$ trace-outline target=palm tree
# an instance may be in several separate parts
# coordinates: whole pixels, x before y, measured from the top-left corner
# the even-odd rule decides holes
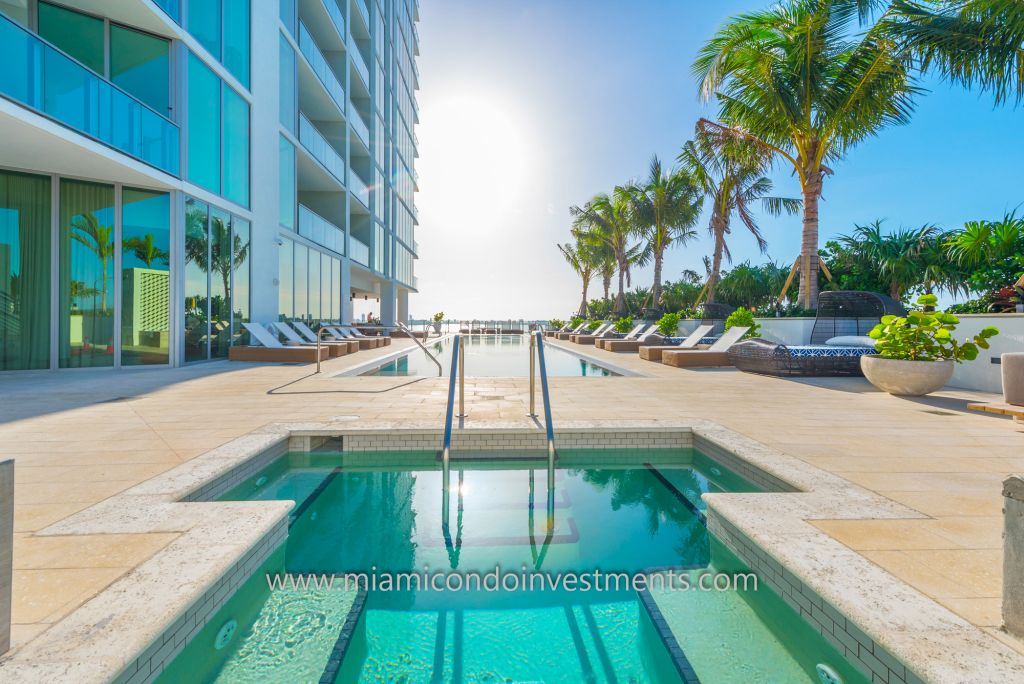
[[[151,268],[154,261],[163,261],[169,264],[169,253],[155,245],[153,234],[146,234],[143,238],[136,237],[128,238],[123,241],[123,248],[132,252],[136,258],[145,263],[147,268]]]
[[[890,124],[906,124],[913,109],[913,97],[921,91],[915,84],[913,66],[888,32],[885,17],[861,32],[857,30],[857,19],[863,20],[871,0],[789,0],[767,10],[741,15],[728,22],[701,50],[693,68],[704,99],[718,98],[722,124],[702,119],[697,126],[719,143],[732,139],[749,140],[766,152],[788,161],[800,181],[803,200],[803,232],[801,252],[800,304],[811,309],[817,306],[819,205],[825,176],[832,175],[831,165],[840,160],[848,149]]]
[[[71,239],[79,243],[94,253],[101,264],[101,310],[106,313],[107,307],[108,277],[107,265],[114,257],[115,250],[114,239],[114,226],[101,226],[96,216],[92,211],[76,216],[72,219],[72,226]]]
[[[631,287],[631,267],[636,264],[643,264],[647,256],[640,243],[631,243],[640,232],[630,216],[630,205],[628,192],[623,188],[618,186],[611,195],[604,193],[598,194],[589,202],[582,206],[572,206],[569,211],[574,218],[574,229],[581,231],[586,239],[603,247],[611,253],[613,265],[618,274],[618,288],[613,310],[614,314],[621,316],[627,313],[624,293],[626,287]]]
[[[785,211],[792,214],[799,211],[801,200],[768,196],[772,189],[772,181],[763,175],[770,163],[770,157],[763,155],[757,147],[743,140],[716,146],[706,134],[698,132],[696,140],[685,143],[678,160],[713,204],[708,230],[714,241],[712,262],[706,289],[706,302],[715,302],[715,290],[719,280],[723,254],[730,264],[731,256],[725,237],[730,233],[731,216],[735,211],[742,223],[754,237],[762,254],[766,251],[767,244],[751,211],[751,205],[758,200],[769,214],[776,216]]]
[[[889,233],[882,233],[882,221],[877,220],[869,224],[855,226],[854,234],[841,236],[838,242],[851,252],[858,255],[873,270],[878,274],[881,281],[889,286],[888,295],[899,302],[915,287],[935,287],[938,273],[934,267],[930,268],[926,257],[930,245],[938,244],[941,233],[935,226],[926,225],[916,229],[902,229]]]
[[[587,313],[588,291],[590,281],[594,274],[594,266],[585,246],[578,242],[574,244],[557,244],[558,248],[566,261],[582,280],[582,297],[578,313],[579,317],[586,317]]]
[[[664,170],[658,157],[654,156],[651,161],[648,177],[642,184],[632,183],[624,189],[629,198],[631,216],[636,224],[642,228],[646,243],[646,249],[650,251],[654,264],[654,279],[651,294],[654,308],[661,306],[662,273],[664,256],[667,249],[675,244],[684,244],[696,236],[694,226],[699,216],[703,200],[700,190],[688,174],[680,170]]]
[[[966,223],[963,229],[951,236],[946,242],[951,260],[964,269],[968,285],[974,291],[987,292],[1011,285],[1024,271],[1024,218],[1018,218],[1013,211],[997,221],[973,221]]]

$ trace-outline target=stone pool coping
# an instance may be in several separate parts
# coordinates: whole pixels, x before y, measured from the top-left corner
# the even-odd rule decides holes
[[[181,535],[162,550],[0,662],[0,678],[14,681],[71,680],[79,682],[150,681],[285,538],[291,502],[207,502],[287,451],[308,451],[323,444],[353,451],[437,449],[443,431],[434,424],[389,421],[377,423],[271,423],[39,531],[39,536],[175,532]],[[709,421],[562,421],[555,435],[561,448],[692,447],[769,490],[768,494],[706,494],[709,527],[856,665],[886,681],[1008,681],[1024,679],[1024,657],[806,522],[810,520],[927,518],[922,514]],[[454,449],[508,451],[543,448],[544,436],[531,422],[478,422],[454,433]]]

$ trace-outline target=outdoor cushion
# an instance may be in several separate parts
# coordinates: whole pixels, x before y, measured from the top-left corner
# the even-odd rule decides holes
[[[869,347],[875,350],[875,340],[867,336],[861,336],[852,335],[848,336],[837,336],[826,340],[825,345],[843,347]]]
[[[800,345],[798,346],[790,346],[784,347],[791,357],[797,358],[814,357],[850,357],[876,353],[874,347],[854,346],[816,345]]]

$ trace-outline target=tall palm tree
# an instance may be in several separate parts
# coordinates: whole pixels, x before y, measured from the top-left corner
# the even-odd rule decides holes
[[[594,274],[594,265],[585,245],[578,242],[574,244],[557,244],[558,248],[566,261],[582,280],[582,297],[578,313],[579,317],[586,317],[587,313],[589,284]]]
[[[882,282],[888,284],[890,298],[900,301],[912,289],[924,286],[928,277],[925,254],[929,244],[936,242],[941,231],[929,224],[916,229],[902,229],[889,233],[883,233],[881,220],[877,220],[869,224],[856,226],[853,234],[840,236],[839,242],[852,253],[859,254],[871,268],[878,273]]]
[[[754,237],[762,254],[768,246],[753,215],[751,205],[759,200],[766,211],[775,217],[785,211],[792,214],[799,211],[801,204],[799,199],[768,196],[773,187],[771,181],[763,174],[770,165],[770,158],[746,140],[731,141],[727,144],[715,145],[708,135],[698,132],[695,140],[686,142],[678,160],[712,203],[712,209],[708,230],[714,241],[712,261],[706,291],[706,302],[715,302],[715,290],[719,280],[723,255],[731,263],[731,254],[725,239],[730,232],[731,217],[735,211],[743,225]]]
[[[611,195],[604,193],[599,194],[583,206],[572,206],[569,211],[574,218],[574,228],[582,232],[586,239],[601,246],[610,251],[618,277],[618,287],[613,310],[614,314],[621,316],[627,313],[625,298],[625,287],[631,287],[631,266],[638,264],[643,265],[647,254],[642,245],[632,241],[639,236],[640,231],[630,215],[630,204],[628,192],[623,187],[617,187]]]
[[[658,308],[661,304],[662,275],[664,256],[669,247],[687,242],[697,235],[693,228],[699,216],[703,201],[703,197],[698,187],[686,172],[676,169],[665,170],[657,156],[651,159],[648,177],[640,184],[632,183],[624,189],[629,198],[631,217],[642,230],[654,264],[654,278],[651,294],[654,307]]]
[[[872,0],[789,0],[765,10],[732,18],[701,50],[693,67],[703,98],[719,100],[721,124],[702,119],[698,126],[715,140],[745,139],[789,163],[800,181],[803,200],[803,231],[801,253],[800,304],[811,309],[817,304],[819,208],[824,178],[833,173],[831,165],[840,160],[848,149],[890,124],[906,124],[913,109],[913,97],[921,91],[915,84],[913,65],[888,31],[885,17],[859,31],[857,21],[864,21]]]
[[[146,234],[143,238],[137,237],[128,238],[123,241],[123,246],[125,250],[130,250],[136,258],[145,263],[147,268],[151,268],[154,261],[160,261],[169,262],[169,252],[156,246],[153,234]]]
[[[102,312],[107,312],[108,274],[107,264],[114,258],[115,251],[114,236],[114,227],[100,225],[99,221],[94,213],[89,212],[73,217],[71,226],[72,230],[70,235],[71,239],[79,243],[94,253],[101,265],[101,308]]]

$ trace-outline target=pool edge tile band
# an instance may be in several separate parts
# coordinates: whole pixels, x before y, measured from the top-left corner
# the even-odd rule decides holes
[[[332,482],[343,469],[340,465],[332,469],[309,495],[296,507],[292,511],[290,516],[289,529],[296,522]]]
[[[334,684],[338,676],[357,626],[364,612],[368,593],[365,588],[360,588],[335,643],[319,681],[320,684]]]
[[[658,634],[684,684],[701,684],[700,679],[661,612],[648,589],[644,587],[643,591],[637,591],[640,604],[644,607],[651,622]]]
[[[673,495],[676,498],[696,516],[701,523],[707,526],[707,516],[691,501],[670,481],[656,468],[650,463],[643,463],[644,467],[652,473],[654,477],[660,481]]]

